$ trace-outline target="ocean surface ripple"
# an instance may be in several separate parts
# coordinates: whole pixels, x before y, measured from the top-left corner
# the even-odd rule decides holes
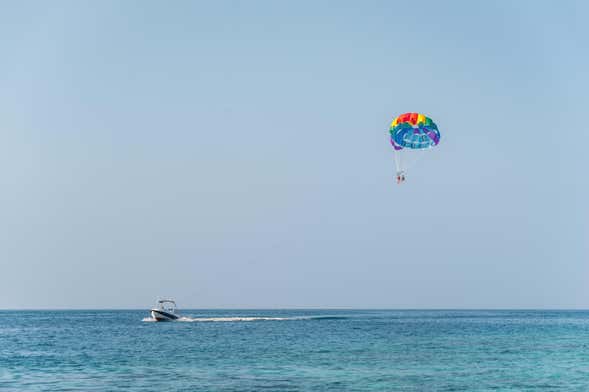
[[[537,311],[309,310],[182,310],[183,318],[177,322],[160,323],[148,322],[148,311],[80,311],[0,311],[0,390],[5,391],[277,391],[406,391],[589,390],[589,311]]]

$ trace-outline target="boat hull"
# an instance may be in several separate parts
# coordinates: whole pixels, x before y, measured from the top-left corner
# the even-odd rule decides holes
[[[170,321],[177,320],[179,317],[177,315],[162,310],[156,309],[152,309],[151,312],[152,318],[156,320],[157,321]]]

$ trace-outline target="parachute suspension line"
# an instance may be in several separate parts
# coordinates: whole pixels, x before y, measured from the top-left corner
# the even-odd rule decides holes
[[[401,158],[401,151],[394,150],[394,157],[396,169],[396,172],[397,174],[403,171],[402,163]]]
[[[403,163],[404,170],[410,169],[414,166],[424,157],[424,152],[425,154],[427,150],[413,150],[411,151],[406,151],[405,159],[403,160],[404,164]],[[407,154],[411,154],[412,159],[407,159]]]

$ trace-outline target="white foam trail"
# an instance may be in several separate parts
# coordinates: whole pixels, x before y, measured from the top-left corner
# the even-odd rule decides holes
[[[172,321],[181,322],[242,322],[265,321],[283,321],[306,320],[333,319],[344,318],[340,316],[328,316],[309,316],[287,317],[247,317],[243,316],[227,317],[192,317],[182,316],[178,319]],[[156,322],[155,318],[147,317],[141,320],[144,322]]]
[[[186,317],[182,317],[176,321],[185,322],[240,322],[263,321],[280,321],[291,320],[304,319],[297,317],[298,318],[292,317],[287,318],[281,317],[207,317],[200,317],[196,318]]]

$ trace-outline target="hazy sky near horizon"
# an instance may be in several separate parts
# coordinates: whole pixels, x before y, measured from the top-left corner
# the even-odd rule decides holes
[[[566,307],[589,308],[589,229],[587,129],[589,80],[588,2],[366,1],[208,1],[100,1],[2,2],[0,17],[0,217],[1,308],[41,308],[150,307],[157,296],[175,297],[180,307],[216,307],[555,308]],[[409,172],[407,182],[397,187],[387,128],[393,116],[409,111],[425,112],[436,121],[442,133],[441,145]]]

